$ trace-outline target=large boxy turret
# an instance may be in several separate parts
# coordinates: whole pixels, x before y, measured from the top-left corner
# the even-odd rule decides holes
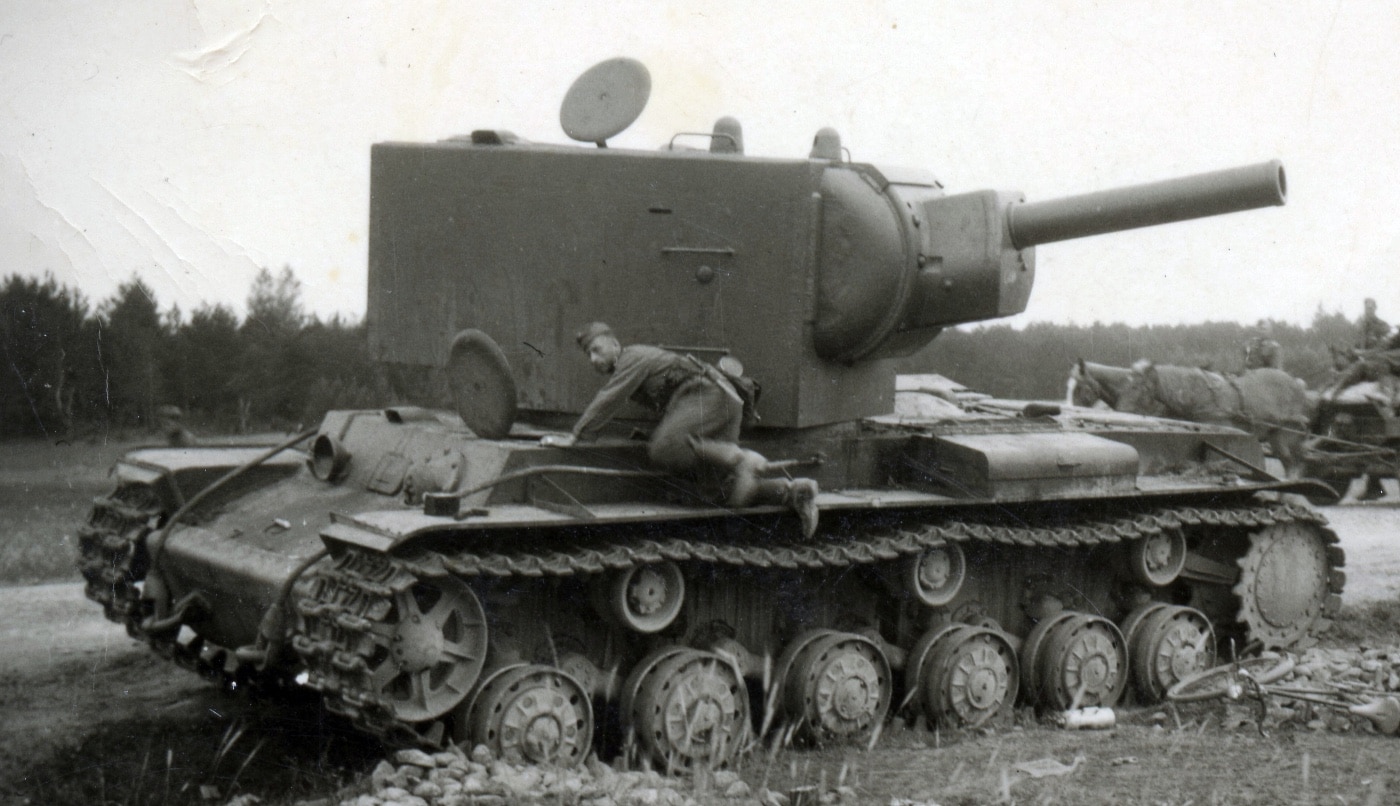
[[[946,326],[1012,315],[1025,309],[1032,285],[1036,244],[1285,203],[1284,170],[1275,162],[1046,202],[1026,202],[1016,193],[986,191],[949,195],[931,174],[847,161],[835,132],[823,129],[806,159],[745,157],[737,124],[727,118],[717,125],[710,150],[646,151],[533,144],[495,130],[433,144],[384,143],[373,146],[368,319],[373,350],[382,360],[442,366],[453,334],[477,327],[498,341],[512,366],[522,411],[579,413],[599,385],[572,342],[578,326],[592,320],[608,321],[624,341],[666,345],[712,359],[732,353],[764,387],[760,412],[767,427],[803,427],[889,413],[894,398],[893,370],[884,359],[918,350]],[[571,90],[561,118],[572,137],[601,144],[639,115],[650,87],[643,67],[629,60],[613,60],[585,73]]]

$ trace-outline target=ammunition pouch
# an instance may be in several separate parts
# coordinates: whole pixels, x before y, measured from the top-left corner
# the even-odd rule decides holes
[[[758,381],[750,377],[726,371],[720,367],[706,363],[687,353],[686,358],[695,365],[706,378],[718,386],[742,405],[741,427],[747,428],[756,425],[760,420],[756,407],[761,394],[761,386]]]

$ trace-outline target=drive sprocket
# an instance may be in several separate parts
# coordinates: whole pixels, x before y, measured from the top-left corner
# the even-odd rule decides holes
[[[1332,615],[1334,594],[1339,594],[1343,578],[1338,570],[1328,543],[1335,542],[1335,537],[1319,525],[1305,522],[1283,522],[1267,526],[1249,535],[1249,548],[1237,561],[1242,573],[1233,590],[1241,603],[1237,620],[1247,625],[1250,640],[1257,640],[1267,649],[1291,647],[1303,641],[1324,616]]]

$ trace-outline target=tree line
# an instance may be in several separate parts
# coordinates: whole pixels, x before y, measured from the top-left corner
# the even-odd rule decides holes
[[[0,437],[33,436],[56,438],[133,429],[151,429],[168,425],[174,414],[196,431],[231,432],[288,428],[317,421],[329,408],[382,406],[412,394],[400,377],[370,361],[364,324],[336,316],[326,320],[305,314],[299,281],[288,266],[276,275],[264,267],[256,276],[247,299],[247,314],[240,319],[228,305],[202,305],[187,316],[176,307],[162,309],[151,288],[136,276],[121,285],[112,297],[94,306],[78,291],[47,276],[41,279],[13,274],[0,283],[0,356],[4,363],[0,387]]]
[[[243,319],[226,305],[203,305],[187,315],[175,307],[162,310],[151,288],[136,276],[121,285],[111,298],[91,306],[81,293],[47,276],[41,279],[11,274],[0,287],[0,437],[37,436],[52,438],[163,426],[176,408],[195,431],[226,432],[289,428],[317,422],[331,408],[364,408],[400,403],[440,406],[447,401],[440,381],[432,373],[378,364],[370,359],[364,323],[335,316],[327,320],[305,314],[300,284],[289,266],[277,274],[262,268],[251,286]],[[1224,322],[1163,326],[1033,324],[1019,330],[1003,325],[947,330],[923,350],[896,363],[901,372],[937,372],[992,395],[1023,399],[1062,398],[1070,366],[1076,359],[1125,366],[1141,358],[1231,372],[1243,369],[1243,344],[1265,329],[1282,346],[1283,368],[1316,388],[1333,376],[1332,347],[1355,347],[1359,329],[1344,316],[1319,309],[1307,328],[1275,321],[1252,326]]]

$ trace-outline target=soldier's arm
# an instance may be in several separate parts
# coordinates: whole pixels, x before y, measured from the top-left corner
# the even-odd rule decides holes
[[[636,351],[623,350],[609,379],[580,417],[572,430],[574,437],[580,440],[591,440],[596,438],[598,431],[624,407],[631,396],[655,369],[658,362],[638,355]]]

